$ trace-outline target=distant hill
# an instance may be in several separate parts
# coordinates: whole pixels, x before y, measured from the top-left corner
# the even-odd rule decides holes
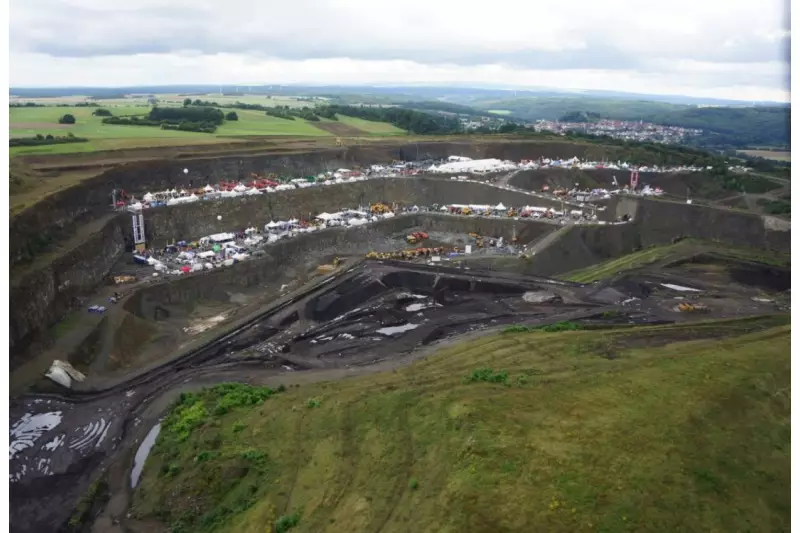
[[[365,95],[393,99],[403,98],[414,100],[442,100],[468,105],[482,99],[503,99],[525,97],[565,97],[637,100],[693,105],[704,105],[747,106],[760,105],[789,107],[785,102],[755,102],[673,95],[655,95],[595,90],[581,91],[546,88],[517,89],[499,86],[489,88],[455,84],[447,86],[428,86],[406,85],[381,86],[359,85],[346,86],[338,85],[285,85],[279,84],[239,85],[207,85],[138,86],[107,88],[85,87],[28,88],[16,87],[10,88],[10,94],[26,98],[66,96],[78,94],[99,97],[124,93],[177,93],[202,94],[223,92],[232,93],[269,94],[295,96],[324,96]]]

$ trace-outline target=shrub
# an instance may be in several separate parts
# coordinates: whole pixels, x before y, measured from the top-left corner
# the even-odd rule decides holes
[[[238,116],[236,112],[234,111],[230,111],[232,112],[228,112],[225,116],[225,119],[231,121],[238,121]]]
[[[112,114],[110,110],[102,108],[99,108],[94,111],[93,111],[92,115],[97,116],[105,117],[109,117],[113,115]]]
[[[274,529],[275,533],[285,533],[299,524],[301,515],[301,511],[299,510],[289,515],[283,515],[276,521]]]
[[[307,407],[309,408],[313,408],[320,407],[322,402],[318,399],[314,398],[309,398],[307,401]]]
[[[497,372],[490,368],[482,368],[480,369],[473,370],[472,374],[467,378],[467,382],[483,382],[508,384],[508,374],[504,369]]]
[[[74,124],[77,122],[76,121],[75,117],[71,114],[65,114],[58,119],[58,123],[61,124]]]

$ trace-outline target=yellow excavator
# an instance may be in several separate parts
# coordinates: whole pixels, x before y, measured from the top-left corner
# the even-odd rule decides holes
[[[381,203],[377,203],[370,206],[370,212],[373,214],[384,214],[392,211],[388,205]]]

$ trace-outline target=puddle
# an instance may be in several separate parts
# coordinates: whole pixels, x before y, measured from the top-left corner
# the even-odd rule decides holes
[[[19,420],[15,423],[10,432],[9,460],[13,460],[16,455],[27,448],[32,447],[36,441],[45,433],[53,429],[60,424],[62,417],[62,413],[58,411],[31,415],[33,414],[27,413]]]
[[[674,290],[686,292],[702,292],[701,290],[689,287],[682,286],[668,283],[662,283],[661,285],[667,288]]]
[[[133,469],[131,473],[131,487],[135,488],[137,485],[146,460],[152,448],[155,443],[160,431],[160,421],[148,433],[140,445],[135,456]]]
[[[404,325],[398,326],[387,327],[376,330],[376,332],[385,335],[390,336],[398,333],[402,333],[417,328],[419,325],[409,323]]]
[[[406,311],[413,312],[419,311],[423,309],[435,307],[441,307],[441,304],[435,303],[416,303],[406,306],[405,309]]]

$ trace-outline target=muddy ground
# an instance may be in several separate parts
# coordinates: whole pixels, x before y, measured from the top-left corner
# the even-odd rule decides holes
[[[424,356],[443,344],[497,330],[508,324],[543,324],[569,320],[598,324],[647,324],[772,313],[781,310],[773,299],[764,298],[764,290],[746,284],[718,283],[681,270],[640,273],[586,286],[539,277],[421,264],[363,261],[292,292],[230,332],[171,361],[114,383],[88,390],[26,395],[16,399],[11,405],[11,529],[18,532],[55,531],[67,520],[78,498],[105,468],[113,472],[111,501],[95,531],[121,531],[130,490],[129,477],[136,445],[163,413],[178,390],[229,380],[291,384],[302,381],[332,379],[389,369]],[[675,309],[680,300],[708,305],[706,313],[682,313]]]

